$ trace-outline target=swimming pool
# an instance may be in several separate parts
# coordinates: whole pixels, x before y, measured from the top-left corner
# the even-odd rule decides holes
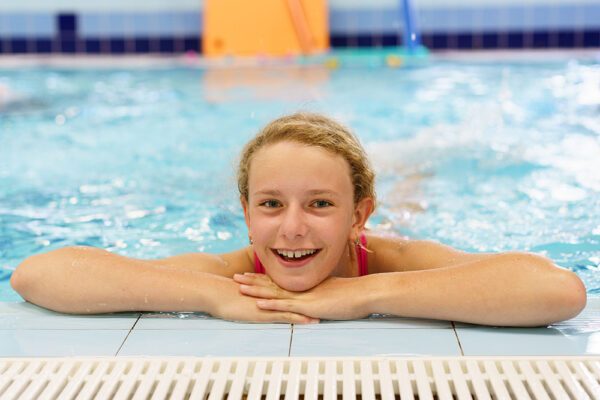
[[[0,85],[8,94],[0,104],[0,302],[21,300],[8,284],[9,275],[24,257],[66,245],[81,244],[101,247],[132,257],[151,258],[193,251],[224,252],[246,244],[247,234],[233,179],[234,160],[243,143],[272,117],[302,109],[327,113],[351,126],[367,147],[378,173],[379,207],[371,221],[371,227],[393,230],[418,238],[429,238],[469,251],[526,250],[546,255],[581,276],[590,294],[599,293],[600,243],[600,63],[592,61],[512,62],[483,63],[431,60],[414,66],[396,69],[365,63],[330,69],[323,65],[269,65],[210,68],[181,66],[125,69],[37,68],[0,70]]]

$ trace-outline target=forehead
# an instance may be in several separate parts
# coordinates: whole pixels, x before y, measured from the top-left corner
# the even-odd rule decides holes
[[[256,152],[251,161],[249,172],[249,184],[251,193],[257,185],[262,186],[273,184],[281,184],[281,181],[312,186],[326,185],[333,186],[342,191],[350,189],[352,193],[352,187],[349,164],[341,155],[335,154],[321,147],[306,145],[288,141],[284,141],[265,146]]]

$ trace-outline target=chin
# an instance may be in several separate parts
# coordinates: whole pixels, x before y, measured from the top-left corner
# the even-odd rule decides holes
[[[275,283],[283,289],[290,291],[299,292],[305,291],[311,289],[319,284],[319,282],[311,282],[301,278],[297,279],[287,279],[283,278],[285,279],[274,280]]]

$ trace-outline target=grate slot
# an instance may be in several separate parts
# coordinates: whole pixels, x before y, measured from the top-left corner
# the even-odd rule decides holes
[[[209,385],[210,376],[212,369],[213,365],[213,361],[210,359],[206,359],[203,361],[201,361],[201,368],[198,374],[196,374],[196,382],[191,393],[190,398],[195,399],[203,399],[207,393]]]
[[[454,386],[455,392],[459,399],[472,399],[471,391],[467,383],[467,379],[472,379],[472,377],[463,370],[462,365],[461,367],[462,362],[458,360],[450,360],[449,364],[451,375],[450,383]]]
[[[431,380],[427,371],[425,364],[423,360],[417,359],[413,363],[417,387],[417,392],[420,400],[433,400],[433,394],[431,388]]]
[[[319,364],[312,362],[314,363],[308,363],[307,367],[307,371],[305,381],[304,396],[304,400],[315,400],[318,398],[319,388],[318,376],[319,372]]]
[[[391,400],[400,399],[537,399],[600,399],[600,357],[461,357],[397,358],[214,358],[62,358],[50,359],[34,358],[2,359],[0,367],[1,399],[187,399],[191,398],[210,399],[302,400],[373,399]]]
[[[154,377],[158,374],[162,366],[163,362],[145,362],[144,369],[142,374],[138,380],[138,385],[132,400],[140,400],[149,398],[149,394],[151,393],[153,389],[156,384]]]
[[[337,384],[337,379],[336,362],[333,360],[327,360],[323,362],[318,362],[318,364],[325,364],[324,378],[322,394],[324,400],[330,400],[337,399],[337,391],[338,393]]]
[[[132,391],[138,382],[138,378],[142,373],[145,366],[145,360],[135,360],[130,367],[123,380],[115,396],[115,400],[129,399]]]
[[[570,393],[568,394],[573,398],[584,400],[588,400],[590,398],[578,381],[575,379],[567,365],[567,361],[556,361],[556,366],[557,370],[561,376]]]
[[[476,397],[478,400],[491,399],[491,396],[488,390],[488,387],[486,383],[487,380],[481,370],[482,364],[474,360],[466,360],[467,371],[471,377],[471,382],[475,392]]]
[[[191,392],[191,385],[194,368],[193,362],[190,360],[186,360],[181,364],[181,368],[177,377],[176,382],[170,395],[169,400],[175,400],[186,399],[188,396],[190,390]]]
[[[302,363],[300,360],[292,359],[290,362],[289,370],[287,378],[287,384],[285,396],[285,400],[290,400],[299,398],[300,394],[300,383],[301,379]]]
[[[549,363],[545,361],[538,361],[536,364],[542,376],[543,380],[552,394],[553,398],[567,398],[569,397],[560,382],[557,378],[556,374],[553,372]]]
[[[236,365],[235,373],[230,391],[229,392],[228,399],[232,400],[241,399],[245,388],[245,382],[247,374],[248,368],[248,360],[240,360]]]
[[[446,378],[446,373],[444,370],[444,365],[441,363],[435,363],[432,367],[433,372],[433,376],[435,384],[435,388],[437,389],[437,394],[439,398],[444,399],[452,398],[451,392],[448,380]]]
[[[72,370],[75,366],[75,361],[67,359],[64,363],[57,365],[59,368],[56,374],[49,376],[49,384],[45,388],[45,389],[40,395],[40,400],[52,399],[56,399],[67,383],[67,376]]]
[[[399,360],[394,364],[396,364],[397,378],[398,379],[399,391],[398,391],[402,400],[407,399],[414,399],[413,387],[408,369],[408,361],[404,360]]]
[[[14,399],[18,398],[22,391],[26,388],[27,384],[31,382],[32,377],[38,370],[40,366],[41,362],[37,361],[39,362],[34,362],[26,366],[23,371],[17,374],[12,384],[7,388],[6,392],[1,395],[2,399]]]
[[[166,398],[168,394],[172,391],[172,387],[174,382],[176,373],[179,368],[179,362],[172,362],[167,364],[165,370],[161,373],[158,379],[158,383],[152,395],[151,399],[161,399]]]
[[[342,363],[342,386],[343,398],[344,400],[356,398],[356,386],[355,377],[354,364],[352,360],[344,360]]]
[[[121,381],[119,379],[125,372],[126,368],[131,365],[127,361],[122,363],[112,363],[111,365],[112,367],[109,375],[106,376],[103,383],[98,392],[97,397],[101,399],[106,398],[112,398],[114,393],[117,389]]]
[[[594,399],[600,398],[600,386],[590,370],[581,362],[574,362],[573,364],[574,368],[582,382],[584,387],[587,391],[589,396]]]
[[[231,366],[232,362],[229,360],[225,360],[218,364],[218,369],[216,372],[216,376],[213,382],[208,399],[211,400],[221,399],[224,397],[226,388],[229,378],[229,371],[231,370]]]
[[[379,385],[380,383],[380,391],[382,400],[395,400],[394,390],[392,382],[392,378],[390,370],[390,363],[386,361],[380,360],[378,363],[378,367],[380,378]]]
[[[260,400],[262,396],[263,392],[264,384],[265,383],[264,379],[267,367],[267,363],[263,360],[261,360],[256,363],[253,373],[250,385],[247,400]]]
[[[19,372],[23,369],[24,363],[20,362],[16,362],[7,367],[0,377],[0,393],[3,393],[11,384],[15,376],[18,376]]]
[[[37,376],[32,376],[31,380],[29,385],[21,395],[21,398],[29,399],[32,398],[40,398],[42,393],[46,388],[50,380],[49,376],[58,368],[59,361],[53,359],[47,362],[45,361],[41,361],[41,369],[38,371]]]
[[[107,375],[110,368],[110,364],[106,361],[100,361],[95,367],[92,374],[84,378],[87,381],[83,387],[77,395],[78,400],[92,399],[98,391],[103,378]]]
[[[266,398],[269,400],[275,400],[280,398],[281,394],[282,387],[283,381],[283,374],[284,364],[281,360],[277,360],[273,362],[269,380],[269,384]]]

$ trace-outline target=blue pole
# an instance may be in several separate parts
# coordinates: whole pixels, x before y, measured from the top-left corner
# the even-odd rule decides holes
[[[403,11],[404,23],[404,35],[403,40],[404,44],[408,49],[410,53],[414,53],[421,45],[421,41],[420,34],[416,25],[415,14],[410,0],[402,0],[402,4],[400,4]]]

